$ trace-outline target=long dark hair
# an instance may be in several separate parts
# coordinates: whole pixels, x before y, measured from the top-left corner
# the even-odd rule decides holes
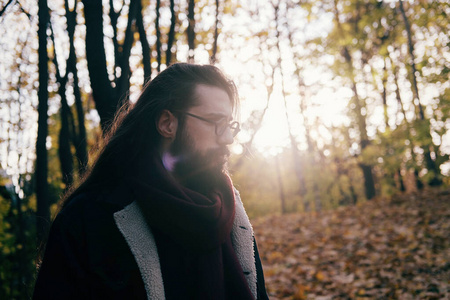
[[[61,209],[77,195],[88,190],[98,190],[119,185],[123,178],[132,178],[138,169],[151,167],[144,164],[150,160],[144,158],[154,154],[159,145],[161,137],[156,128],[156,123],[163,110],[175,111],[184,111],[195,104],[195,89],[198,84],[202,84],[219,87],[227,92],[234,109],[238,106],[238,100],[236,88],[233,82],[225,77],[219,69],[210,65],[198,65],[183,63],[178,63],[170,66],[145,85],[138,99],[134,105],[126,104],[119,109],[112,124],[103,141],[103,147],[100,151],[97,159],[81,181],[78,186],[74,186],[68,191],[63,199]],[[179,114],[179,124],[183,125],[183,115]]]

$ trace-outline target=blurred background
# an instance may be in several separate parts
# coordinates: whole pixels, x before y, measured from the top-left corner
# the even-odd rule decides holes
[[[445,190],[450,184],[450,89],[449,74],[450,68],[449,1],[303,0],[99,0],[1,0],[0,10],[0,299],[29,299],[36,270],[35,259],[37,250],[56,211],[58,201],[68,186],[77,182],[91,162],[102,140],[102,133],[110,123],[118,106],[128,101],[135,102],[144,83],[176,61],[216,65],[238,85],[241,104],[237,117],[243,129],[232,146],[233,155],[228,166],[251,219],[297,213],[318,213],[403,193],[414,193],[434,187]]]

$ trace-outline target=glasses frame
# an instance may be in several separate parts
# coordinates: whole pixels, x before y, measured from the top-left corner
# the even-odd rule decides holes
[[[216,122],[199,116],[191,113],[185,112],[181,112],[180,110],[180,113],[190,116],[213,125],[215,126],[215,133],[218,137],[219,136],[223,135],[227,127],[228,127],[232,130],[231,131],[233,138],[240,132],[240,123],[236,121],[233,121],[229,123],[220,130],[222,132],[219,132],[219,127],[221,122]]]

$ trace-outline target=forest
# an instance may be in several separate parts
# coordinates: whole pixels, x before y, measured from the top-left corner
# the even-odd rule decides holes
[[[44,240],[61,198],[70,186],[76,185],[89,168],[119,106],[136,101],[144,84],[173,63],[184,62],[216,65],[237,84],[241,106],[236,117],[243,128],[235,140],[228,168],[254,226],[265,271],[267,288],[271,299],[444,299],[449,296],[450,184],[450,6],[448,1],[356,0],[102,0],[2,0],[0,7],[0,299],[30,299],[36,274],[38,249]]]

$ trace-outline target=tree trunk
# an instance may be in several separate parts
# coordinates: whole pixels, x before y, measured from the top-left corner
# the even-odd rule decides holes
[[[242,145],[243,147],[243,152],[233,166],[233,169],[239,169],[242,165],[246,156],[250,153],[253,143],[255,137],[262,125],[262,122],[267,111],[269,106],[269,103],[273,90],[274,77],[275,69],[276,68],[272,67],[271,81],[270,79],[271,84],[266,85],[267,93],[267,98],[265,107],[259,115],[255,115],[255,120],[252,124],[250,135],[250,137],[248,141]]]
[[[385,131],[387,131],[390,129],[389,122],[388,112],[387,97],[387,86],[386,88],[387,82],[387,71],[386,60],[384,60],[383,72],[382,79],[382,100],[383,104],[384,114],[385,127],[386,127]]]
[[[216,0],[215,3],[216,4],[215,21],[214,38],[212,52],[210,59],[210,64],[214,65],[216,62],[217,48],[218,50],[217,44],[218,38],[219,32],[218,34],[219,16],[219,0]]]
[[[151,50],[148,41],[143,22],[142,7],[141,1],[138,1],[138,5],[136,19],[136,25],[138,29],[140,42],[141,43],[143,58],[142,64],[143,62],[144,76],[144,84],[151,80]]]
[[[397,170],[397,174],[399,185],[400,191],[405,192],[406,190],[403,179],[401,174],[401,170],[399,167]]]
[[[358,198],[353,185],[351,181],[350,182],[350,186],[349,186],[352,198],[353,204],[354,205],[358,204],[357,203]]]
[[[4,6],[0,12],[0,17],[1,17],[7,8],[13,1],[14,0],[8,0],[8,1]]]
[[[417,105],[419,112],[419,116],[421,121],[425,124],[426,119],[424,113],[420,100],[418,88],[417,77],[416,73],[417,71],[415,63],[414,44],[412,38],[411,26],[410,25],[403,6],[403,1],[399,0],[399,8],[404,22],[408,40],[408,50],[410,57],[410,61],[411,69],[412,89],[414,97],[413,103]],[[423,147],[424,152],[424,156],[426,167],[429,171],[433,172],[434,176],[430,180],[428,183],[432,186],[438,186],[442,185],[442,181],[439,177],[440,171],[434,160],[431,157],[430,148],[433,146],[432,143],[428,146]],[[430,138],[429,127],[429,122],[426,123],[427,129],[427,137]]]
[[[114,52],[115,66],[119,65],[119,59],[120,55],[119,46],[120,46],[117,39],[117,25],[118,19],[121,13],[123,6],[122,4],[122,8],[118,11],[120,12],[116,12],[114,6],[114,0],[109,0],[109,16],[113,33],[112,40],[114,47]],[[116,68],[114,68],[114,80],[115,78],[116,80],[117,76]]]
[[[297,143],[291,129],[286,98],[286,93],[284,81],[284,73],[282,67],[282,57],[280,45],[280,32],[278,27],[279,25],[279,18],[278,14],[279,10],[279,6],[274,4],[274,18],[276,30],[276,43],[275,43],[278,55],[278,62],[277,64],[280,72],[281,78],[281,86],[286,119],[291,146],[292,153],[294,165],[294,170],[298,180],[299,188],[299,196],[302,197],[301,192],[301,188],[305,182],[303,177],[301,161]]]
[[[123,104],[128,101],[127,96],[126,98],[129,88],[129,81],[131,74],[129,63],[129,58],[131,53],[131,49],[134,41],[134,21],[136,17],[138,8],[137,2],[142,0],[134,0],[130,1],[128,17],[127,23],[127,27],[125,31],[125,39],[121,47],[122,51],[120,53],[119,65],[118,66],[121,70],[121,74],[116,83],[116,92],[117,102],[116,109]]]
[[[61,165],[62,176],[62,180],[67,189],[73,182],[73,163],[71,149],[70,144],[69,121],[69,108],[65,94],[66,91],[65,86],[62,85],[66,83],[61,83],[59,90],[59,94],[61,98],[61,107],[60,111],[61,121],[61,128],[59,134],[59,145],[58,152]]]
[[[52,25],[50,22],[51,38],[53,45],[53,61],[56,72],[56,79],[59,84],[58,92],[61,102],[60,114],[61,122],[61,126],[58,139],[59,144],[58,148],[58,152],[62,176],[62,180],[66,189],[73,183],[73,162],[70,141],[74,132],[70,133],[69,124],[70,109],[67,102],[66,93],[66,87],[68,76],[68,68],[67,66],[65,76],[61,75],[56,54],[56,47]]]
[[[162,45],[161,41],[161,37],[160,24],[159,26],[160,20],[160,0],[157,0],[156,3],[156,17],[155,22],[156,38],[156,42],[157,62],[157,70],[158,74],[160,73],[161,69],[162,58],[161,57],[161,45]]]
[[[102,1],[83,0],[86,29],[86,56],[93,97],[97,111],[100,117],[100,124],[104,133],[108,129],[114,117],[119,101],[115,94],[114,90],[108,77],[104,42],[103,27],[103,12]]]
[[[281,208],[282,214],[285,214],[287,212],[285,199],[285,195],[284,190],[282,177],[280,167],[280,163],[278,155],[275,156],[276,171],[278,184],[279,190],[279,195],[281,204]]]
[[[302,116],[305,130],[305,136],[307,143],[307,153],[308,155],[312,154],[314,150],[312,141],[310,133],[310,128],[307,123],[308,117],[305,112],[305,105],[306,93],[305,95],[306,86],[301,74],[301,68],[298,64],[299,58],[293,51],[293,59],[295,63],[295,69],[294,74],[297,80],[297,84],[299,89],[299,104],[300,112]],[[305,180],[302,173],[300,176],[300,183],[299,192],[301,199],[305,196],[307,192]],[[288,22],[285,23],[288,34],[288,39],[290,44],[290,48],[294,50],[294,45],[293,41],[292,30],[291,30]],[[305,207],[305,202],[303,201],[302,205]]]
[[[366,122],[365,116],[362,115],[362,110],[363,106],[357,90],[351,54],[347,46],[342,46],[341,50],[341,54],[344,58],[346,62],[351,83],[354,95],[353,100],[355,104],[355,108],[354,110],[356,114],[357,123],[360,134],[360,147],[362,152],[369,144],[369,141],[367,133]],[[362,163],[359,165],[363,173],[364,177],[365,194],[367,199],[371,199],[376,195],[374,181],[372,171],[372,166]],[[340,36],[344,39],[344,33],[340,19],[337,0],[334,0],[334,11],[335,21],[337,25]]]
[[[114,89],[108,75],[105,50],[103,28],[103,14],[102,1],[83,0],[86,29],[86,56],[93,97],[100,119],[101,126],[104,134],[108,130],[114,118],[115,113],[121,104],[127,101],[126,94],[129,87],[130,70],[129,65],[129,59],[134,39],[133,25],[133,21],[136,17],[138,8],[137,0],[130,1],[127,25],[124,43],[118,46],[115,59],[116,63],[114,69],[120,68],[120,76],[116,77]],[[116,13],[112,11],[109,13],[115,18]],[[113,9],[112,3],[111,8]]]
[[[420,119],[423,120],[425,119],[424,112],[420,101],[418,89],[416,73],[417,71],[415,63],[414,46],[414,42],[413,44],[412,37],[411,28],[404,9],[402,0],[399,0],[399,8],[404,22],[408,40],[408,50],[410,57],[410,63],[412,70],[411,74],[412,82],[412,86],[414,98],[413,104],[418,107]]]
[[[363,106],[359,97],[356,84],[353,73],[354,73],[351,56],[347,48],[344,46],[344,50],[347,63],[351,76],[352,88],[354,95],[353,99],[355,104],[355,110],[357,118],[357,123],[360,134],[360,147],[362,152],[370,144],[367,133],[367,128],[365,116],[363,116],[362,111]],[[372,171],[372,167],[364,163],[360,163],[359,165],[363,173],[364,178],[365,194],[367,199],[369,200],[375,197],[376,193],[374,181]]]
[[[174,0],[170,0],[171,23],[168,37],[167,47],[166,54],[166,66],[170,66],[172,59],[172,49],[175,39],[175,35],[176,17],[177,17],[175,12],[174,5],[175,7]]]
[[[187,37],[189,50],[188,55],[188,61],[189,63],[193,63],[195,61],[194,57],[195,43],[195,11],[194,13],[195,5],[195,0],[189,0],[188,9],[188,20]]]
[[[65,0],[65,8],[67,24],[67,30],[69,38],[69,56],[66,62],[66,73],[63,77],[59,71],[58,62],[56,58],[56,52],[54,46],[54,57],[53,61],[56,69],[56,78],[60,85],[59,92],[61,99],[61,128],[59,138],[59,153],[63,177],[63,181],[67,186],[73,183],[73,163],[70,142],[74,145],[78,164],[78,173],[82,176],[87,167],[88,159],[86,136],[86,131],[84,121],[84,113],[82,105],[81,93],[79,86],[76,64],[77,63],[74,42],[74,33],[76,24],[77,8],[77,2],[74,2],[74,7],[70,10],[68,0]],[[71,109],[68,105],[66,97],[66,84],[72,84],[74,92],[75,104],[77,115],[78,130],[77,131]],[[55,46],[53,30],[51,26],[52,32],[51,38]],[[73,75],[72,82],[69,82],[69,73]]]
[[[24,246],[19,249],[17,248],[16,253],[17,257],[16,261],[18,262],[17,279],[17,283],[19,283],[19,289],[23,289],[23,283],[30,282],[27,278],[29,275],[27,271],[27,266],[30,262],[26,259]],[[17,238],[16,241],[17,245],[24,245],[26,242],[26,233],[23,215],[22,199],[17,194],[15,195],[16,201],[17,218],[16,231]]]
[[[394,66],[392,61],[391,59],[392,71],[392,72],[394,76],[395,91],[397,102],[400,108],[404,118],[405,122],[409,125],[409,123],[406,117],[406,111],[405,111],[401,97],[401,95],[398,82],[398,70],[397,66]]]
[[[410,143],[410,148],[412,160],[415,165],[414,169],[415,169],[414,173],[415,181],[416,188],[420,190],[424,186],[419,177],[417,169],[418,167],[415,153],[414,152],[414,143],[411,137],[410,133],[411,129],[411,125],[407,119],[406,114],[402,100],[400,91],[398,83],[398,69],[396,65],[395,67],[391,58],[390,60],[391,62],[394,81],[396,98],[404,119],[405,123],[407,127],[406,136]],[[403,182],[403,179],[400,176],[400,180]],[[401,172],[397,173],[401,176]],[[405,188],[404,186],[403,184],[403,188]]]
[[[39,6],[38,16],[39,20],[38,34],[39,42],[38,56],[39,76],[39,82],[38,97],[39,101],[38,108],[38,129],[36,145],[36,169],[35,171],[36,183],[37,210],[36,214],[37,242],[39,246],[44,241],[50,221],[49,200],[49,194],[47,177],[48,175],[48,162],[46,145],[46,141],[48,133],[48,127],[47,123],[48,117],[48,64],[47,41],[47,34],[46,32],[49,21],[49,12],[46,0],[39,0],[38,4]]]
[[[270,67],[270,75],[262,72],[267,76],[265,82],[271,82],[265,85],[267,93],[266,104],[261,113],[252,113],[253,117],[251,127],[251,131],[249,131],[250,137],[247,142],[242,144],[243,148],[243,152],[240,156],[237,161],[233,166],[233,169],[239,169],[247,156],[251,151],[254,139],[256,135],[259,131],[262,125],[263,120],[269,106],[269,102],[273,93],[275,78],[276,65],[272,65],[269,60],[264,60],[262,57],[261,63],[263,66],[263,70]],[[262,47],[267,46],[267,37],[259,37],[258,42],[259,42],[258,46],[261,53],[268,51]]]
[[[383,67],[382,80],[381,79],[382,85],[382,89],[381,94],[383,106],[384,113],[385,129],[386,132],[390,132],[389,120],[387,100],[387,80],[388,76],[387,65],[388,58],[384,58],[383,63],[384,63]],[[396,174],[401,176],[401,172],[392,171],[385,169],[388,179],[388,184],[394,188],[397,186],[395,180]],[[394,148],[389,140],[387,144],[386,156],[393,156],[389,153],[395,153]]]
[[[82,104],[82,100],[79,85],[76,67],[76,61],[74,57],[72,64],[74,64],[73,69],[71,71],[73,75],[73,83],[75,103],[77,119],[78,130],[74,144],[76,152],[76,156],[78,161],[78,170],[81,177],[86,170],[88,163],[87,140],[86,128],[85,127],[84,110]]]

